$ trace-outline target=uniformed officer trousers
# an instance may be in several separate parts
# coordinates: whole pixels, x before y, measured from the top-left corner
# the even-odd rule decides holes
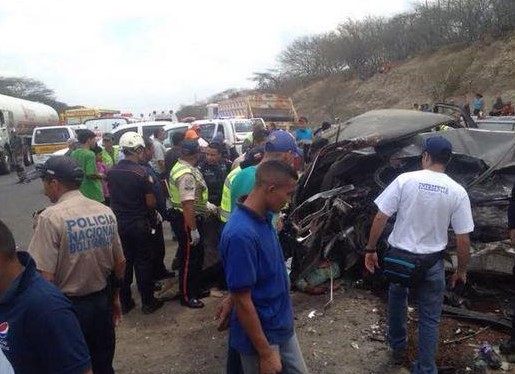
[[[196,245],[191,245],[190,228],[187,227],[182,212],[174,210],[171,221],[172,227],[176,235],[178,243],[177,257],[179,264],[179,284],[181,296],[183,301],[187,302],[191,299],[199,298],[201,292],[200,287],[200,276],[204,259],[203,234],[203,220],[199,216],[196,221],[197,227],[201,237],[200,242]]]
[[[145,220],[128,223],[129,224],[119,221],[119,233],[126,261],[126,267],[124,280],[120,293],[120,300],[123,306],[128,306],[132,303],[131,287],[135,271],[137,285],[141,296],[142,305],[148,305],[154,303],[153,288],[153,266],[152,247],[153,241],[149,226]]]
[[[77,313],[78,319],[90,353],[93,373],[97,374],[115,374],[112,366],[115,350],[115,330],[112,317],[112,300],[107,288],[101,291],[81,297],[69,297]]]

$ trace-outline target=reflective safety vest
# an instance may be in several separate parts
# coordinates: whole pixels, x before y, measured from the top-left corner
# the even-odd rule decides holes
[[[227,222],[231,213],[231,186],[233,181],[235,177],[242,169],[238,165],[238,167],[231,171],[225,180],[222,192],[222,197],[220,209],[220,218],[223,223]]]
[[[113,157],[108,153],[106,149],[103,149],[101,155],[102,153],[102,158],[105,165],[109,168],[110,168],[118,163],[119,159],[119,146],[115,145],[113,147]]]
[[[197,185],[196,188],[200,185],[203,189],[200,201],[196,198],[194,203],[196,215],[206,213],[206,207],[208,200],[208,190],[202,177],[200,171],[195,171],[193,167],[185,164],[179,160],[178,160],[173,167],[170,173],[170,195],[172,207],[182,212],[183,211],[181,201],[178,185],[178,181],[184,174],[191,174],[195,179]]]

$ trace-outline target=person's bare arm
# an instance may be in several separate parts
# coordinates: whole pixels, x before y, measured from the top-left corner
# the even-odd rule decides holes
[[[375,273],[375,269],[379,269],[379,263],[378,256],[376,250],[377,245],[378,241],[381,236],[388,221],[389,218],[390,217],[380,211],[379,210],[374,219],[371,229],[368,242],[365,251],[372,251],[365,254],[365,266],[368,271],[373,274]]]
[[[186,201],[182,201],[181,203],[183,210],[183,214],[185,221],[187,227],[192,231],[196,230],[197,228],[195,216],[195,213],[194,200],[188,200]]]
[[[367,248],[371,249],[375,249],[380,238],[388,221],[389,218],[390,217],[380,211],[379,210],[374,219],[371,229],[367,246]]]
[[[160,171],[164,171],[165,169],[165,161],[163,160],[158,160],[157,163],[157,165]]]
[[[276,373],[280,372],[282,368],[279,353],[271,347],[264,333],[256,310],[251,298],[251,294],[250,291],[243,291],[241,292],[235,292],[231,293],[238,320],[242,326],[246,334],[250,340],[254,348],[257,352],[260,360],[260,373]]]
[[[458,263],[456,272],[451,279],[451,287],[454,288],[459,281],[465,283],[467,282],[467,269],[470,256],[470,239],[469,234],[460,234],[456,235]]]
[[[82,374],[93,374],[93,373],[92,369],[89,369],[87,370]]]

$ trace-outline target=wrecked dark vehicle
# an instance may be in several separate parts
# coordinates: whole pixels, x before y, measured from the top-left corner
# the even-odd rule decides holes
[[[437,113],[428,113],[405,110],[375,110],[346,121],[324,135],[328,142],[313,159],[300,180],[284,231],[287,238],[282,242],[288,255],[292,255],[292,282],[302,279],[315,269],[321,261],[338,262],[342,273],[353,269],[362,270],[362,256],[372,221],[377,209],[373,201],[389,183],[402,173],[419,169],[424,140],[436,134],[446,137],[453,145],[454,154],[446,173],[465,187],[470,196],[476,229],[471,236],[473,251],[471,262],[471,271],[481,271],[511,273],[514,257],[507,253],[509,246],[502,242],[507,238],[507,221],[506,212],[515,178],[515,132],[507,132],[480,130],[453,116]],[[384,243],[393,227],[391,222],[380,241]],[[448,249],[451,254],[454,245],[451,233]]]

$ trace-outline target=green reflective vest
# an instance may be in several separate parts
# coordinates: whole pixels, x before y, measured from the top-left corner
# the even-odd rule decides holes
[[[231,211],[231,188],[232,182],[237,174],[242,170],[240,166],[231,171],[226,178],[224,184],[222,193],[222,197],[220,209],[220,218],[223,223],[227,222],[229,218]]]
[[[178,181],[184,174],[192,174],[197,184],[197,189],[200,184],[203,188],[200,200],[196,198],[194,203],[196,214],[202,214],[206,213],[206,207],[208,200],[208,190],[202,178],[200,171],[196,172],[193,167],[184,163],[180,160],[178,160],[173,167],[170,173],[170,197],[173,208],[183,212],[181,201],[178,185]]]
[[[119,153],[119,147],[115,145],[114,147],[113,145],[113,157],[108,153],[106,149],[102,149],[102,159],[105,165],[109,168],[110,168],[118,163]]]

